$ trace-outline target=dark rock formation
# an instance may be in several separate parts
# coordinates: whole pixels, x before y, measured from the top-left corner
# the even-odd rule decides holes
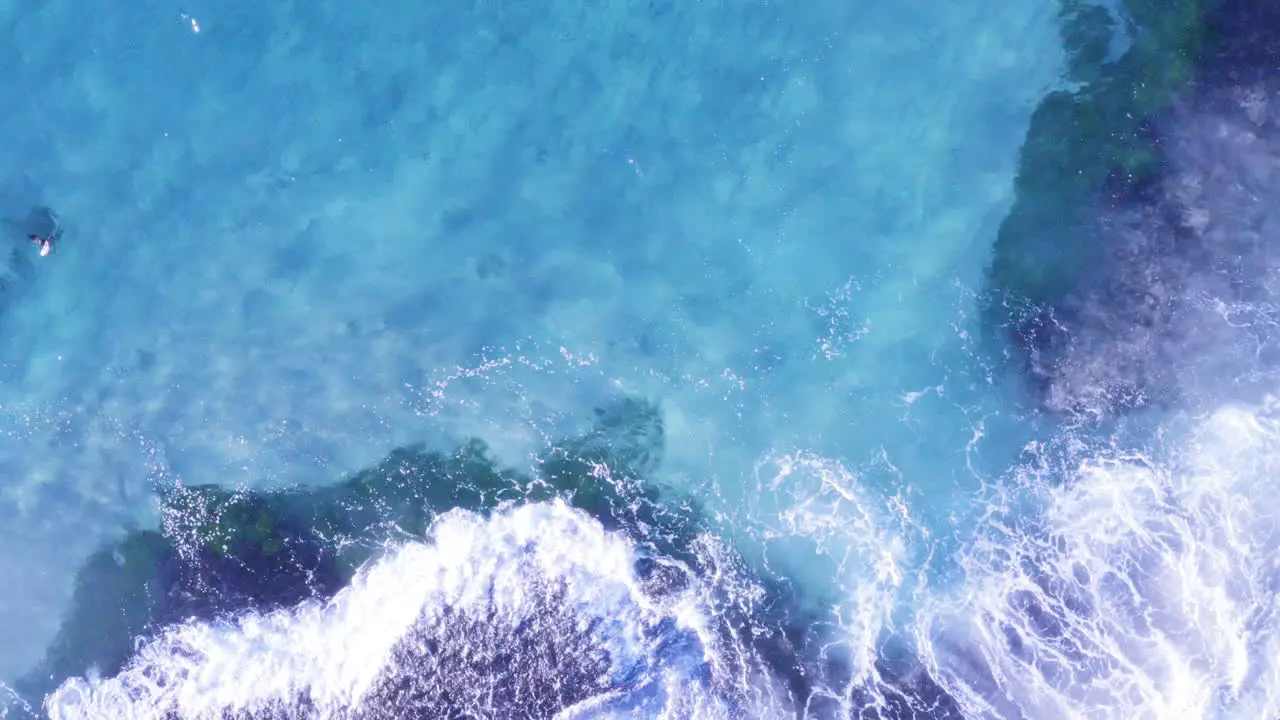
[[[1035,114],[1021,158],[1015,207],[1001,229],[991,270],[986,323],[993,336],[1011,339],[1042,407],[1054,412],[1106,415],[1145,405],[1186,400],[1220,368],[1240,359],[1229,352],[1248,343],[1270,353],[1260,327],[1269,321],[1268,299],[1280,183],[1275,94],[1280,88],[1280,10],[1259,0],[1189,0],[1169,3],[1128,2],[1130,48],[1117,60],[1107,63],[1103,49],[1111,46],[1115,23],[1104,9],[1071,1],[1064,6],[1064,31],[1071,54],[1071,76],[1081,87],[1049,96]]]
[[[351,580],[356,570],[382,550],[388,540],[422,537],[436,514],[456,508],[485,512],[506,503],[561,497],[613,528],[628,532],[644,550],[670,558],[687,558],[698,526],[698,510],[691,502],[664,498],[647,479],[660,459],[664,440],[661,417],[655,405],[628,400],[598,411],[594,428],[584,436],[560,443],[548,451],[534,475],[499,468],[480,441],[471,441],[449,455],[416,447],[398,448],[378,466],[329,486],[273,492],[246,492],[214,486],[168,488],[161,499],[164,521],[161,531],[137,531],[91,556],[78,576],[70,610],[43,663],[19,685],[24,696],[38,698],[69,676],[115,675],[131,654],[137,638],[152,636],[163,627],[181,622],[293,606],[306,599],[331,597]]]
[[[598,411],[588,433],[548,448],[532,474],[499,468],[480,441],[468,442],[451,454],[401,447],[378,465],[332,485],[274,492],[247,492],[212,486],[170,488],[162,498],[164,523],[159,531],[136,531],[92,555],[79,574],[70,610],[44,661],[18,686],[33,713],[41,698],[68,677],[115,676],[128,665],[138,643],[175,624],[291,607],[309,599],[332,597],[391,542],[421,537],[438,514],[457,507],[483,513],[508,504],[561,498],[626,536],[637,546],[636,574],[646,595],[655,602],[710,579],[707,614],[720,647],[706,670],[707,691],[732,706],[749,707],[765,694],[784,707],[808,707],[809,717],[841,717],[850,706],[865,706],[866,717],[931,718],[960,717],[954,703],[906,654],[881,664],[875,685],[842,698],[820,688],[848,688],[853,670],[831,646],[819,618],[810,615],[787,579],[749,569],[730,548],[698,553],[700,535],[710,529],[696,503],[651,482],[665,444],[661,415],[653,405],[628,399]],[[637,675],[626,688],[603,687],[610,661],[606,631],[570,611],[554,578],[532,580],[519,614],[480,605],[426,612],[397,644],[366,699],[342,717],[365,718],[508,716],[548,717],[580,702],[618,702],[652,678]],[[222,717],[303,717],[312,700],[303,694],[271,707],[223,710]],[[662,625],[650,639],[657,664],[684,656],[683,643],[698,641]],[[733,577],[723,589],[716,582]]]
[[[1197,75],[1204,44],[1204,9],[1201,0],[1177,0],[1162,3],[1133,0],[1124,3],[1131,19],[1126,28],[1119,27],[1116,18],[1102,6],[1081,0],[1063,0],[1061,18],[1068,55],[1068,82],[1075,87],[1050,93],[1034,112],[1020,156],[1016,183],[1017,199],[998,235],[990,273],[993,305],[990,320],[1002,326],[1007,320],[1007,310],[1051,304],[1069,292],[1100,256],[1099,244],[1089,236],[1090,220],[1099,206],[1140,196],[1159,170],[1159,146],[1149,123],[1171,105]],[[1133,38],[1130,46],[1118,59],[1110,59],[1111,48],[1124,34]]]

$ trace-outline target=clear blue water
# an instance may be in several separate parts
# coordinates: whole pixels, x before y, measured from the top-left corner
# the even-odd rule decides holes
[[[1066,577],[1107,574],[1146,557],[1161,588],[1196,581],[1194,565],[1269,543],[1268,516],[1239,504],[1275,452],[1266,414],[1227,409],[1191,429],[1178,459],[1086,462],[1070,484],[1025,467],[1027,443],[1060,441],[1057,429],[1027,418],[1022,391],[1000,379],[979,353],[977,298],[996,232],[1012,200],[1015,163],[1031,112],[1062,73],[1056,2],[700,3],[636,0],[541,5],[340,3],[184,4],[140,0],[128,4],[0,2],[0,82],[11,101],[0,119],[0,215],[20,217],[37,202],[58,210],[66,239],[9,292],[0,322],[0,676],[10,683],[37,663],[65,614],[77,568],[101,543],[158,523],[155,488],[180,483],[263,489],[331,483],[405,443],[480,437],[516,466],[550,437],[579,430],[592,407],[619,390],[660,401],[668,439],[660,480],[705,502],[719,541],[792,581],[854,670],[823,690],[845,707],[890,693],[870,680],[885,632],[907,641],[973,717],[1143,716],[1214,717],[1219,683],[1269,709],[1272,666],[1240,660],[1270,643],[1265,601],[1249,594],[1268,572],[1231,560],[1238,576],[1177,591],[1133,590],[1164,610],[1143,629],[1098,617],[1063,632],[1106,671],[1075,685],[1000,646],[997,636],[1023,621],[1015,597],[1036,587],[1035,560]],[[468,583],[495,577],[519,585],[519,555],[565,581],[579,618],[614,618],[602,635],[621,648],[611,681],[628,690],[568,717],[716,717],[725,712],[698,664],[721,656],[703,627],[711,601],[696,593],[653,607],[625,568],[632,549],[563,507],[534,505],[486,518],[461,514],[406,551],[329,606],[191,631],[149,648],[144,665],[191,681],[182,709],[192,717],[277,695],[262,679],[279,670],[281,688],[309,687],[314,702],[350,702],[421,607],[469,607]],[[74,680],[55,707],[62,717],[150,716]],[[782,716],[764,694],[734,711]],[[677,643],[642,646],[674,623],[686,629]],[[977,654],[1004,679],[965,677]],[[538,616],[512,599],[493,618]],[[701,582],[724,591],[736,582],[728,571]],[[178,662],[192,647],[211,664]],[[744,672],[744,685],[775,686]],[[595,547],[589,559],[564,548]]]

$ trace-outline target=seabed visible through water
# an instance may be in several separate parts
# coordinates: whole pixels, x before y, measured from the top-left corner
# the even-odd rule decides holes
[[[1101,136],[1136,48],[1184,55],[1193,32],[1130,45],[1126,32],[1195,28],[1205,9],[1163,26],[1140,0],[1096,11],[1071,0],[783,4],[644,1],[530,4],[277,3],[240,8],[162,3],[0,3],[0,81],[13,101],[0,119],[0,219],[7,219],[0,310],[0,684],[14,689],[11,716],[43,710],[57,717],[869,717],[1264,717],[1275,712],[1271,475],[1280,447],[1269,399],[1270,345],[1268,283],[1231,298],[1193,272],[1199,259],[1243,253],[1265,266],[1267,225],[1246,249],[1212,235],[1216,255],[1152,240],[1125,257],[1137,286],[1117,289],[1118,259],[1050,263],[1047,240],[1015,258],[1016,228],[1056,230],[1039,194],[1072,198],[1034,181],[1057,155],[1053,92],[1104,111],[1079,148]],[[1028,334],[1044,354],[1026,358],[992,324],[991,278],[1052,305],[1057,288],[1028,270],[1036,261],[1102,296],[1123,291],[1247,320],[1251,332],[1192,343],[1178,317],[1139,313],[1151,335],[1115,330],[1138,311],[1125,302],[1059,307],[1065,335]],[[1195,391],[1135,412],[1071,413],[1133,377]],[[1274,129],[1265,119],[1242,131],[1255,139],[1214,153],[1263,201],[1273,184],[1250,163]],[[1201,178],[1195,122],[1169,120],[1178,183]],[[63,232],[46,257],[25,236],[31,207],[54,208]],[[1168,93],[1146,106],[1160,132],[1187,77],[1165,62]],[[1227,202],[1210,191],[1190,201],[1166,178],[1162,193],[1217,210]]]

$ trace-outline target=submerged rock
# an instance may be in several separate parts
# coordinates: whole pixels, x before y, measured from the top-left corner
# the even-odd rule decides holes
[[[1275,97],[1280,85],[1276,46],[1280,39],[1280,9],[1259,0],[1185,0],[1167,3],[1127,1],[1129,49],[1111,63],[1104,54],[1118,28],[1108,12],[1094,5],[1065,2],[1064,33],[1071,53],[1071,76],[1081,87],[1050,95],[1036,112],[1021,156],[1015,205],[1000,231],[990,272],[986,325],[991,334],[1012,339],[1041,406],[1055,413],[1107,415],[1142,406],[1184,399],[1246,334],[1259,343],[1261,335],[1249,327],[1271,293],[1266,283],[1276,264],[1270,260],[1280,182]]]
[[[1029,353],[1031,374],[1042,383],[1046,405],[1054,409],[1103,408],[1111,411],[1154,403],[1191,399],[1199,387],[1208,385],[1215,397],[1240,374],[1238,368],[1256,369],[1280,356],[1274,335],[1276,252],[1280,235],[1280,101],[1280,77],[1263,83],[1204,90],[1160,121],[1167,162],[1151,202],[1116,207],[1098,214],[1098,236],[1106,240],[1105,271],[1083,283],[1057,304],[1052,313],[1023,329],[1035,338]]]
[[[587,512],[608,527],[625,531],[640,545],[668,557],[687,557],[698,527],[698,510],[691,502],[667,497],[646,478],[660,460],[664,440],[660,410],[651,404],[629,400],[599,411],[592,431],[549,448],[533,475],[499,467],[481,441],[470,441],[448,455],[416,446],[396,449],[378,465],[330,486],[272,492],[239,491],[212,485],[170,488],[161,499],[163,523],[161,531],[137,531],[93,554],[78,575],[70,611],[42,663],[17,688],[29,697],[38,698],[69,676],[113,675],[124,666],[139,639],[177,623],[294,606],[308,598],[329,598],[349,583],[357,570],[397,539],[421,538],[438,514],[457,508],[483,513],[507,504],[559,497]]]
[[[443,524],[454,529],[419,546],[444,513],[458,508],[484,517],[553,514],[556,498],[622,535],[635,566],[619,574],[634,577],[635,607],[658,618],[639,644],[654,667],[634,676],[616,643],[618,616],[575,612],[566,597],[597,595],[595,587],[534,575],[524,556],[534,543],[493,535],[504,550],[474,558],[479,587],[448,585],[468,603],[435,602],[406,631],[351,718],[439,716],[473,717],[517,707],[530,717],[551,717],[572,707],[623,702],[627,697],[661,696],[658,671],[666,661],[717,702],[740,708],[767,706],[790,718],[806,708],[810,717],[841,717],[852,707],[880,708],[894,717],[958,717],[953,701],[908,657],[876,664],[878,676],[864,692],[853,685],[851,659],[832,649],[829,628],[787,579],[748,565],[715,537],[697,502],[653,483],[665,442],[661,413],[652,403],[626,400],[598,410],[588,432],[547,448],[531,473],[500,468],[480,441],[467,442],[450,454],[415,447],[398,448],[379,464],[329,486],[255,493],[213,486],[171,488],[161,499],[164,520],[159,531],[137,531],[93,554],[79,573],[70,610],[42,663],[18,687],[33,709],[57,687],[64,702],[115,703],[168,694],[203,655],[183,639],[187,630],[216,645],[194,622],[213,629],[274,627],[287,634],[287,619],[319,612],[361,573],[373,573],[388,560],[454,547],[460,527],[485,535],[477,521],[452,515]],[[307,715],[309,692],[299,686],[278,708],[224,713],[225,717],[298,717]],[[695,638],[663,618],[695,594],[705,620]],[[548,537],[574,524],[551,523],[541,532]],[[496,571],[506,585],[484,589]],[[113,678],[105,687],[93,678]]]
[[[1068,57],[1067,79],[1072,87],[1050,93],[1034,112],[1020,156],[1016,181],[1016,201],[997,236],[990,272],[991,300],[989,323],[1006,324],[1009,311],[1053,303],[1069,292],[1100,257],[1099,243],[1090,236],[1090,222],[1098,206],[1140,195],[1159,170],[1159,147],[1149,122],[1170,106],[1195,78],[1204,46],[1205,0],[1172,0],[1168,2],[1124,1],[1130,20],[1125,34],[1110,9],[1085,0],[1063,0],[1060,14]],[[1128,34],[1132,44],[1117,59],[1110,56],[1118,39]]]

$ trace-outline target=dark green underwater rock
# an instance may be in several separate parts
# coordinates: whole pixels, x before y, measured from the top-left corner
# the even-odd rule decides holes
[[[133,650],[135,639],[176,623],[242,612],[250,608],[263,611],[292,606],[306,599],[331,597],[349,582],[358,568],[383,550],[389,542],[422,537],[437,514],[456,508],[483,513],[505,504],[561,498],[613,528],[629,533],[640,546],[668,556],[685,557],[698,527],[698,511],[690,502],[669,498],[648,480],[661,460],[664,438],[660,410],[651,403],[627,400],[597,411],[592,430],[579,437],[555,444],[546,451],[533,474],[499,468],[482,441],[469,441],[452,453],[431,452],[420,446],[397,448],[378,465],[330,486],[269,492],[250,492],[210,485],[167,488],[161,498],[163,525],[161,531],[136,531],[92,555],[78,574],[70,611],[41,665],[19,684],[25,696],[39,698],[66,677],[117,673]]]
[[[1018,362],[1040,408],[1059,414],[1100,418],[1143,407],[1196,401],[1204,387],[1219,385],[1232,348],[1267,346],[1259,333],[1235,331],[1256,322],[1247,315],[1275,293],[1267,286],[1280,190],[1269,169],[1280,163],[1280,128],[1276,116],[1280,77],[1280,4],[1267,0],[1183,0],[1123,3],[1128,49],[1113,61],[1107,61],[1117,22],[1105,9],[1075,0],[1063,0],[1063,28],[1075,87],[1048,95],[1034,115],[1020,159],[1015,203],[999,233],[988,278],[983,328],[998,350]]]
[[[1123,4],[1128,17],[1125,29],[1132,43],[1118,59],[1108,57],[1121,29],[1109,9],[1085,0],[1063,0],[1060,14],[1071,88],[1051,92],[1034,112],[1019,159],[1015,203],[999,231],[990,268],[986,323],[988,330],[1015,327],[1027,313],[1052,305],[1066,295],[1103,255],[1092,224],[1097,206],[1138,197],[1157,177],[1160,167],[1159,140],[1152,130],[1152,119],[1168,109],[1194,82],[1204,59],[1208,16],[1217,0],[1126,0]]]
[[[749,570],[729,547],[697,553],[706,526],[697,504],[651,481],[663,458],[664,430],[659,408],[647,402],[624,400],[597,411],[588,432],[547,448],[531,473],[499,468],[481,442],[469,441],[452,453],[435,453],[420,447],[399,448],[377,465],[327,487],[260,493],[209,486],[169,489],[161,499],[165,517],[161,531],[138,531],[92,555],[79,574],[70,611],[43,662],[18,688],[38,708],[40,698],[70,676],[116,675],[131,658],[137,642],[173,624],[293,606],[306,599],[331,597],[349,583],[358,568],[398,539],[420,538],[438,514],[456,507],[483,513],[506,504],[560,498],[627,536],[637,545],[636,574],[651,597],[660,597],[701,579],[735,578],[722,588],[713,579],[706,613],[720,639],[715,671],[730,677],[772,678],[800,713],[800,707],[837,709],[838,699],[818,690],[828,678],[848,678],[853,669],[824,634],[827,618],[796,598],[797,588],[787,579]],[[528,678],[505,672],[505,663],[522,662],[518,654],[534,647],[542,656],[528,662],[570,668],[593,661],[588,648],[574,646],[574,633],[584,632],[578,618],[556,613],[553,605],[538,623],[564,623],[564,636],[523,635],[523,625],[511,636],[512,652],[499,654],[504,667],[478,666],[471,633],[480,647],[510,627],[467,624],[464,639],[437,659],[459,664],[459,675],[481,668],[468,682],[494,680],[494,693]],[[906,717],[920,704],[939,717],[956,717],[954,705],[928,677],[882,665],[882,679],[896,688],[888,712]],[[392,672],[372,691],[397,709],[428,686]],[[440,646],[413,640],[397,646],[398,651],[439,653]],[[572,694],[584,688],[564,686]]]

